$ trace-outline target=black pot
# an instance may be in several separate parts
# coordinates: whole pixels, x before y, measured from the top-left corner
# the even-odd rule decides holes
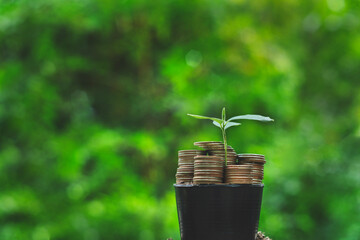
[[[175,184],[176,198],[181,238],[183,240],[254,240],[257,232],[261,206],[263,188],[264,184],[209,185],[179,185]]]

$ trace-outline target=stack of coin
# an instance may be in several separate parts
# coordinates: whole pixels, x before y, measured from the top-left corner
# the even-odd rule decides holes
[[[266,162],[264,155],[256,154],[238,154],[238,157],[239,165],[244,166],[251,166],[251,171],[252,183],[257,184],[262,183],[263,178],[264,174],[264,165]]]
[[[217,156],[203,156],[199,155],[195,157],[194,168],[194,176],[193,180],[194,184],[221,184],[223,181],[223,159]]]
[[[224,145],[222,142],[210,141],[204,141],[200,142],[195,142],[194,145],[200,147],[204,149],[211,155],[215,155],[221,157],[224,161],[225,159],[225,152]],[[227,164],[235,164],[237,159],[237,155],[235,151],[232,147],[228,145],[227,148]]]
[[[176,183],[180,184],[182,183],[187,184],[191,184],[193,180],[194,170],[194,157],[198,154],[198,150],[182,150],[178,151],[178,164],[179,166],[177,170],[176,177]]]
[[[225,183],[234,184],[251,184],[253,181],[252,174],[251,176],[252,170],[252,166],[250,165],[227,165],[225,171]]]
[[[218,141],[201,141],[199,142],[195,142],[194,145],[204,149],[206,150],[210,150],[210,146],[213,144],[222,144],[222,142]]]

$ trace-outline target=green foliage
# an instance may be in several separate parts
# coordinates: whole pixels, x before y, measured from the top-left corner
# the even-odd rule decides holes
[[[268,121],[273,121],[273,119],[259,115],[249,115],[251,114],[236,116],[231,118],[227,120],[226,119],[226,112],[225,107],[223,107],[222,112],[222,119],[191,114],[186,114],[190,116],[198,119],[211,120],[213,121],[213,124],[221,129],[223,139],[225,156],[225,167],[227,164],[227,146],[226,131],[229,127],[242,125],[239,123],[235,122],[231,122],[231,120],[247,120]]]
[[[218,124],[219,125],[215,125],[221,127],[223,124],[224,126],[225,121],[224,123],[224,119],[222,116],[222,119],[209,117],[197,115],[191,114],[187,114],[187,115],[198,119],[211,120]]]
[[[187,112],[196,112],[202,115],[214,116],[217,110],[226,105],[229,116],[241,112],[271,115],[277,122],[264,128],[250,122],[227,133],[232,145],[238,153],[250,152],[264,154],[266,158],[263,201],[259,228],[274,239],[320,239],[347,240],[360,239],[359,221],[360,123],[360,11],[358,2],[339,0],[302,1],[280,0],[276,1],[144,0],[119,1],[111,0],[54,0],[14,1],[0,0],[0,240],[120,239],[139,240],[179,238],[175,199],[172,185],[177,165],[177,149],[193,149],[193,141],[221,140],[216,129],[184,117]]]

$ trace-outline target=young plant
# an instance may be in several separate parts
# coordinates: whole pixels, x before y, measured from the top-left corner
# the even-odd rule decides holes
[[[222,110],[222,112],[221,119],[217,118],[203,116],[191,114],[186,114],[188,115],[195,118],[200,119],[212,120],[214,125],[220,128],[222,132],[223,141],[224,145],[225,157],[225,165],[227,165],[227,147],[226,130],[231,127],[233,126],[237,126],[241,125],[241,123],[235,122],[232,121],[237,120],[254,120],[267,122],[271,121],[275,121],[273,119],[259,115],[250,115],[252,114],[242,115],[236,116],[226,120],[226,117],[225,106]]]

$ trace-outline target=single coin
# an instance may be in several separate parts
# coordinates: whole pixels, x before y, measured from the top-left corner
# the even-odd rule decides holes
[[[185,173],[183,172],[188,173],[195,171],[194,170],[194,168],[180,168],[182,167],[178,168],[177,172]]]
[[[179,163],[193,165],[194,163],[194,159],[190,160],[192,159],[182,160],[184,159],[179,159],[178,162]]]
[[[205,172],[195,172],[194,175],[194,177],[205,177],[203,176],[210,177],[217,177],[221,178],[225,176],[224,175],[223,173]],[[259,179],[261,178],[256,178]]]
[[[218,180],[222,178],[220,177],[206,176],[194,176],[194,179],[199,179],[214,180]]]
[[[195,175],[193,174],[189,174],[177,173],[175,176],[178,178],[191,178]]]
[[[240,156],[256,156],[264,158],[265,156],[260,154],[248,153],[241,153],[237,155]]]
[[[223,170],[221,169],[207,168],[208,169],[204,168],[201,169],[197,168],[196,167],[195,172],[219,172],[223,173]]]
[[[225,166],[225,169],[228,171],[246,170],[251,170],[252,168],[251,166],[247,166],[232,164],[227,164],[229,165]]]
[[[223,162],[221,161],[195,161],[194,164],[194,166],[208,165],[212,165],[223,166]]]
[[[223,176],[218,174],[216,175],[211,175],[201,174],[197,174],[193,176],[197,178],[195,179],[204,178],[211,177],[215,177],[219,179],[222,179],[223,177]]]
[[[225,154],[214,154],[209,156],[215,156],[219,157],[223,159],[225,158]],[[227,159],[237,160],[237,157],[233,155],[227,155]]]
[[[179,167],[178,169],[194,169],[194,164],[184,164],[180,166]]]
[[[178,163],[186,164],[191,165],[195,164],[194,163],[194,160],[179,160]]]
[[[218,184],[222,183],[222,181],[214,180],[193,180],[193,183],[196,184]]]
[[[193,154],[182,154],[180,155],[179,153],[178,158],[193,158],[198,155],[195,153]]]
[[[245,157],[247,158],[243,157],[237,157],[239,161],[267,161],[263,158],[253,157]]]
[[[193,180],[194,184],[213,184],[222,183],[222,180]]]
[[[225,171],[225,174],[229,176],[232,175],[245,174],[250,175],[251,173],[251,171]]]
[[[185,160],[193,161],[195,156],[188,156],[184,157],[178,157],[178,161],[184,160],[187,161]]]
[[[223,164],[221,163],[195,163],[194,166],[194,168],[222,168],[223,170]]]
[[[224,151],[225,149],[226,148],[222,145],[223,146],[217,146],[211,145],[209,146],[208,147],[209,151]],[[235,150],[230,146],[228,146],[227,149],[227,151],[235,152]]]
[[[252,180],[252,177],[248,176],[227,176],[224,178],[229,179],[245,179]]]
[[[264,169],[264,165],[263,164],[253,163],[240,163],[239,166],[251,166],[252,169],[257,169],[262,170]]]
[[[177,173],[180,174],[193,174],[194,171],[188,170],[178,170]]]
[[[254,163],[264,165],[266,162],[266,160],[254,159],[245,159],[247,160],[243,159],[238,159],[239,163],[239,164]]]
[[[208,164],[205,163],[201,164],[196,164],[194,165],[194,169],[205,168],[205,169],[218,168],[222,167],[222,164]]]
[[[215,159],[196,159],[195,158],[194,163],[198,162],[196,163],[206,163],[204,162],[209,163],[222,163],[224,162],[223,159],[219,158]]]
[[[222,158],[218,156],[208,156],[200,157],[198,156],[193,159],[196,161],[212,161],[223,162],[223,158]]]
[[[184,152],[180,153],[179,151],[178,156],[190,156],[195,155],[199,152],[197,151],[193,152],[189,152],[183,153]]]
[[[191,174],[195,171],[193,170],[185,170],[181,169],[176,172],[179,174]]]
[[[235,180],[233,181],[226,181],[226,183],[231,184],[251,184],[254,183],[250,180],[251,181],[247,180]]]
[[[200,141],[198,142],[194,142],[194,145],[201,144],[210,144],[219,143],[223,143],[219,141]]]
[[[250,183],[257,184],[261,184],[263,182],[261,181],[254,180]]]
[[[196,171],[195,170],[194,175],[202,174],[211,175],[211,174],[218,175],[220,174],[223,175],[223,172],[219,171],[207,171],[203,170],[205,171]]]
[[[206,148],[209,144],[215,143],[213,144],[220,143],[222,142],[207,141],[203,141],[201,142],[195,142],[194,145],[202,148]]]
[[[213,176],[218,175],[224,176],[224,173],[223,172],[219,172],[218,170],[218,172],[210,171],[196,171],[195,170],[194,175],[200,175],[204,174],[206,175],[210,175],[214,174],[215,175]]]
[[[227,170],[225,171],[227,175],[228,174],[252,174],[252,171],[247,169],[242,169],[244,170]]]
[[[217,159],[220,157],[216,156],[212,155],[213,156],[205,155],[198,155],[193,158],[198,159]]]
[[[199,150],[195,149],[189,149],[187,150],[179,150],[178,153],[189,153],[196,152]]]
[[[207,169],[216,170],[223,171],[224,169],[222,165],[218,165],[210,167],[200,165],[196,165],[196,168],[194,165],[194,169],[198,169],[200,170]]]
[[[256,159],[265,160],[265,158],[257,156],[241,156],[237,155],[238,159],[245,160],[252,159]]]
[[[210,184],[215,185],[222,184],[222,180],[221,182],[215,181],[217,182],[210,181],[212,182],[208,181],[203,181],[205,182],[199,181],[194,181],[193,183],[197,185],[209,185]]]
[[[220,158],[219,160],[196,160],[194,161],[194,165],[197,164],[218,164],[222,166],[224,162],[224,160],[223,162]]]
[[[188,158],[182,159],[184,158],[179,158],[178,161],[184,162],[188,161],[189,162],[194,162],[194,158]]]
[[[194,170],[194,168],[180,168],[182,167],[178,168],[178,170],[176,171],[181,172],[193,172]]]
[[[263,177],[256,176],[252,176],[252,179],[255,180],[263,180]]]
[[[237,160],[237,157],[233,155],[227,155],[227,159]],[[213,155],[209,155],[212,156],[217,156],[223,159],[225,158],[225,154],[215,154]]]
[[[193,176],[180,176],[175,178],[178,180],[193,180]]]

